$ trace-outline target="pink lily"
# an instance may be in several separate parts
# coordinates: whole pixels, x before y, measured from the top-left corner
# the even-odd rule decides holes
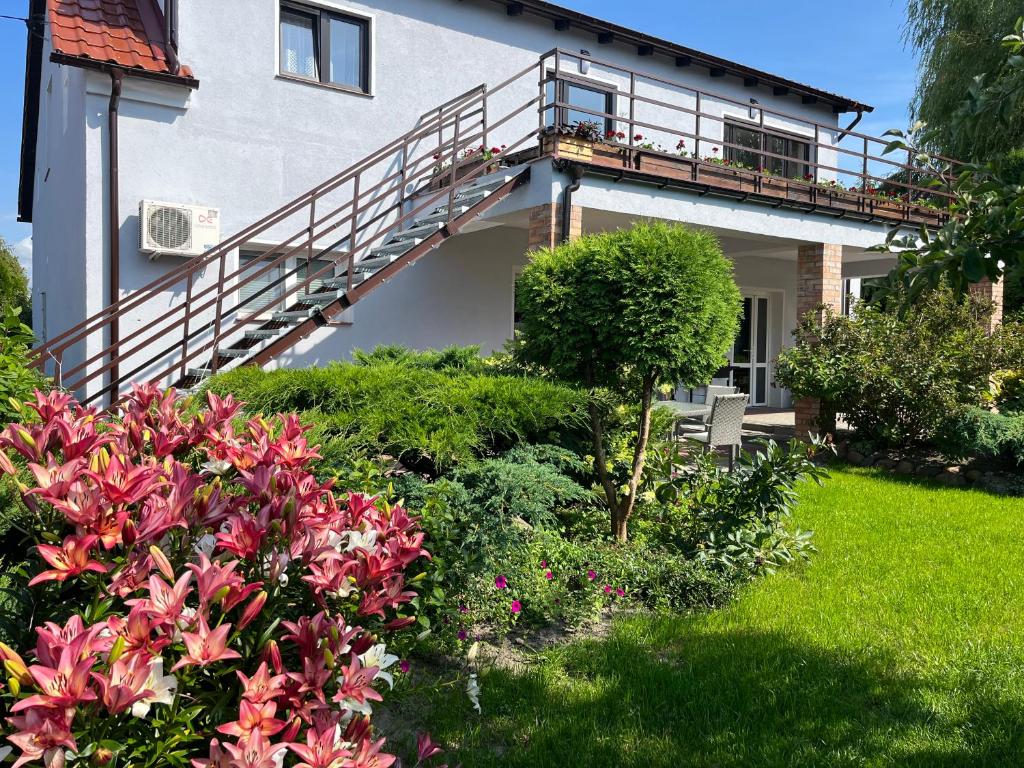
[[[172,668],[172,672],[185,666],[195,665],[203,667],[221,660],[241,658],[239,653],[227,647],[227,639],[232,627],[230,623],[222,624],[211,631],[204,617],[200,613],[197,633],[183,632],[182,636],[187,649],[187,654],[178,661]]]
[[[97,536],[91,535],[80,537],[69,535],[64,541],[61,547],[45,544],[36,545],[39,553],[52,567],[42,572],[29,581],[29,587],[50,580],[62,582],[69,578],[85,572],[106,573],[108,567],[90,558],[90,551],[97,540]]]

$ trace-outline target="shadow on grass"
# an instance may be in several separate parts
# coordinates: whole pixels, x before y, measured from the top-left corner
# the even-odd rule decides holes
[[[941,704],[948,691],[934,690],[921,681],[895,674],[893,660],[875,656],[858,658],[814,648],[777,633],[749,631],[712,632],[693,628],[685,618],[630,620],[619,625],[611,637],[551,649],[526,673],[493,670],[482,679],[484,716],[477,716],[457,691],[416,703],[410,713],[440,741],[453,747],[447,761],[470,768],[497,766],[667,766],[818,766],[889,765],[916,766],[1019,765],[1024,751],[1024,714],[1019,703],[1000,703],[998,689],[979,684],[974,691],[958,691],[956,707]]]
[[[878,468],[854,466],[840,459],[831,459],[827,464],[828,470],[867,477],[896,486],[918,488],[924,490],[946,492],[950,493],[968,491],[996,498],[1018,498],[1024,495],[1024,478],[1013,478],[1013,471],[1008,469],[1001,470],[1000,474],[1005,478],[1005,490],[998,487],[979,485],[952,486],[943,484],[932,477],[916,475],[905,475]]]

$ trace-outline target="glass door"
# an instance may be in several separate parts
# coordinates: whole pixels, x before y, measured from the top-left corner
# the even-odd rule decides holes
[[[743,310],[738,334],[730,353],[728,368],[728,384],[749,395],[751,405],[760,406],[767,405],[768,385],[768,351],[769,303],[767,297],[754,295],[743,297]]]

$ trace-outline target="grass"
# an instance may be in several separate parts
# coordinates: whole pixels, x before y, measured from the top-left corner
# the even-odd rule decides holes
[[[837,471],[824,488],[804,488],[796,522],[815,531],[819,552],[809,567],[779,574],[752,585],[727,609],[701,616],[636,616],[617,621],[610,636],[545,650],[524,673],[493,669],[481,678],[483,715],[473,714],[464,698],[449,692],[435,696],[425,725],[439,742],[452,746],[447,762],[471,768],[482,766],[1005,766],[1024,765],[1024,502],[978,492],[925,486],[864,471]]]

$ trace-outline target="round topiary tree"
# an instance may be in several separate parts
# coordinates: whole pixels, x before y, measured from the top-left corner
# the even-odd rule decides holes
[[[622,495],[608,472],[602,409],[592,397],[590,413],[596,471],[610,507],[613,536],[625,542],[644,465],[650,429],[653,392],[660,383],[696,386],[706,384],[721,366],[736,335],[741,304],[731,267],[713,234],[676,225],[641,222],[631,229],[586,236],[572,242],[533,253],[518,282],[517,302],[522,324],[518,353],[523,362],[542,367],[561,379],[590,388],[607,388],[641,404],[628,482]]]

